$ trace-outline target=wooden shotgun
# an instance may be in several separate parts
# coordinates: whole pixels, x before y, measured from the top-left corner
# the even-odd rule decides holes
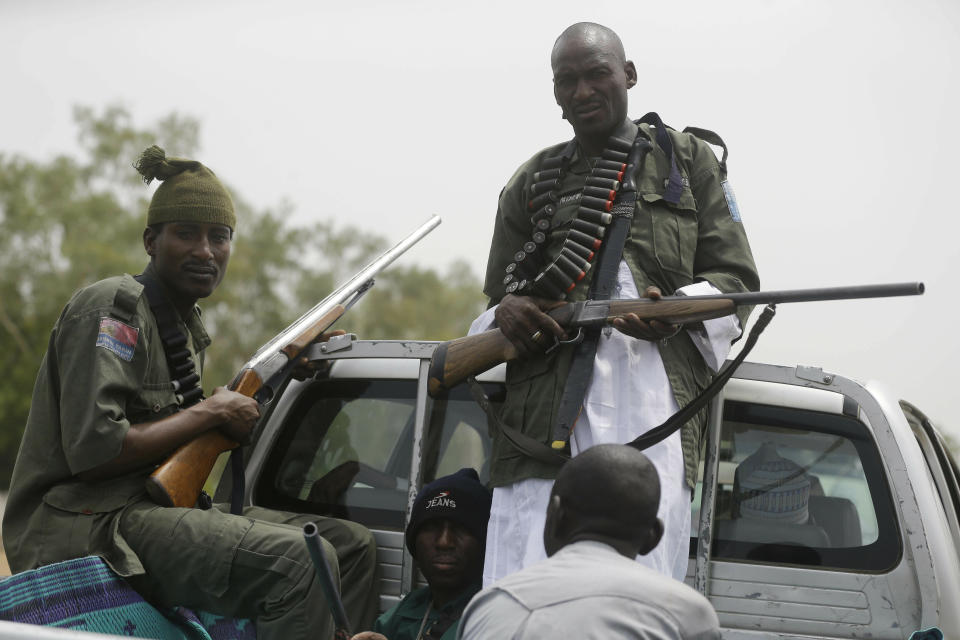
[[[655,300],[647,298],[597,301],[590,300],[562,305],[548,312],[562,328],[569,330],[608,325],[617,318],[633,312],[642,320],[655,319],[668,324],[682,324],[726,316],[734,312],[737,307],[764,304],[918,295],[924,292],[924,284],[917,282],[907,283],[759,292],[753,292],[696,296],[670,296]],[[498,328],[439,344],[432,356],[429,370],[428,391],[433,398],[467,379],[499,364],[518,358],[517,350]],[[541,339],[544,349],[553,347],[547,341],[552,335]]]
[[[253,398],[262,404],[270,403],[275,393],[288,380],[301,352],[319,337],[374,285],[374,277],[441,223],[440,217],[433,216],[405,239],[381,255],[259,349],[228,386],[232,390]],[[217,429],[213,429],[182,445],[146,479],[146,490],[153,500],[162,506],[193,507],[220,453],[236,448],[239,444],[226,436]]]

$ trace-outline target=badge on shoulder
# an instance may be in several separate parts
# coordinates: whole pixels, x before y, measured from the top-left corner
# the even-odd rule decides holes
[[[128,362],[132,361],[138,337],[139,330],[111,317],[101,317],[96,346],[105,348],[114,353],[123,360]]]
[[[739,223],[742,221],[737,201],[733,189],[728,180],[723,180],[721,185],[730,215],[734,221]]]

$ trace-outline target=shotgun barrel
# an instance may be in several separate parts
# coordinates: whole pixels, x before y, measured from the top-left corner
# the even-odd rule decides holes
[[[289,377],[301,351],[318,338],[374,285],[374,277],[441,223],[440,216],[433,216],[403,240],[382,254],[260,348],[242,368],[228,388],[253,398],[262,404],[267,403]],[[163,506],[191,507],[195,505],[201,490],[220,453],[236,448],[239,444],[221,433],[218,429],[212,429],[180,447],[146,479],[146,490],[153,500]]]
[[[671,324],[694,322],[730,315],[737,307],[755,305],[919,295],[925,293],[922,281],[901,283],[790,290],[735,293],[694,296],[666,296],[656,300],[646,298],[619,300],[590,300],[562,305],[548,312],[562,327],[568,330],[609,324],[616,318],[632,313],[644,320],[657,320]],[[434,350],[429,369],[428,391],[431,396],[438,396],[468,378],[519,356],[516,348],[497,328],[488,331],[442,343]]]

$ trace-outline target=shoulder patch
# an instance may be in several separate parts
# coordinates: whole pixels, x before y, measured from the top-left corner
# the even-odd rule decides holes
[[[723,180],[721,185],[731,218],[736,222],[741,222],[741,216],[734,192],[732,187],[727,180]]]
[[[101,317],[96,346],[101,347],[113,352],[123,360],[128,362],[132,360],[138,338],[139,330],[111,317]]]

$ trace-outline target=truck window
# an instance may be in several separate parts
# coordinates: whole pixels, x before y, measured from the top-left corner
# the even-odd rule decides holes
[[[489,479],[490,442],[487,416],[470,395],[467,385],[460,385],[445,395],[434,400],[424,441],[423,482],[427,483],[438,477],[451,474],[465,467],[471,467],[478,471],[481,482],[486,483]],[[496,411],[502,403],[505,392],[502,384],[482,382],[482,386]]]
[[[417,385],[415,380],[326,380],[315,381],[302,392],[287,416],[254,489],[254,500],[257,505],[283,510],[320,514],[353,520],[373,528],[403,531],[410,482]],[[423,439],[422,472],[423,483],[470,466],[477,470],[483,483],[488,480],[490,443],[486,415],[471,397],[465,385],[428,404],[429,418]],[[483,386],[495,407],[502,401],[503,385],[487,384]]]
[[[733,401],[725,403],[719,460],[712,554],[714,559],[813,566],[878,572],[895,566],[900,556],[900,536],[894,515],[891,496],[876,447],[866,427],[853,417]],[[695,537],[700,513],[696,509],[692,530]],[[699,505],[699,484],[694,504]],[[696,549],[694,537],[690,549]]]
[[[315,382],[300,395],[285,422],[255,487],[255,501],[262,506],[300,512],[316,513],[354,520],[370,526],[402,530],[408,493],[417,386],[414,380],[324,380]]]

